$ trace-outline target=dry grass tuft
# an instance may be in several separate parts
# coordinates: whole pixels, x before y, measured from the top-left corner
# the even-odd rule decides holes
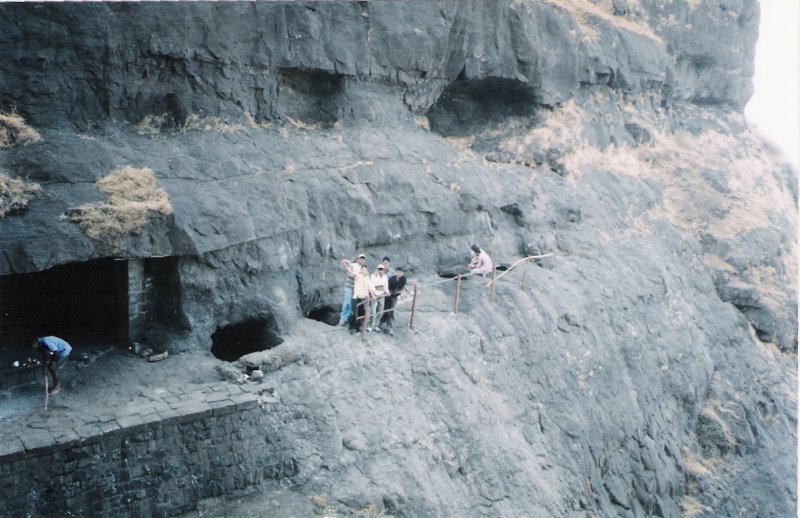
[[[702,459],[698,459],[691,451],[684,449],[682,451],[682,462],[684,470],[687,474],[696,478],[707,478],[713,475],[711,469]]]
[[[620,97],[599,91],[586,98],[568,101],[552,110],[540,110],[536,128],[513,131],[507,122],[506,138],[500,137],[500,150],[508,154],[510,163],[527,164],[532,157],[548,157],[550,151],[564,167],[563,178],[573,184],[584,175],[600,169],[621,176],[635,178],[658,186],[659,201],[643,214],[630,214],[625,222],[629,229],[609,228],[607,233],[598,237],[607,244],[630,237],[626,232],[645,233],[653,221],[666,220],[682,231],[722,243],[737,243],[743,235],[764,230],[774,235],[787,237],[776,246],[778,264],[754,266],[743,272],[735,268],[729,257],[703,256],[704,264],[713,270],[737,277],[757,290],[761,306],[782,315],[796,298],[796,290],[786,289],[798,283],[798,244],[796,236],[798,221],[791,185],[792,175],[787,173],[782,158],[760,135],[748,129],[742,116],[699,107],[692,107],[692,117],[706,119],[702,129],[675,131],[658,100],[648,94]],[[588,142],[594,125],[632,123],[647,131],[647,140],[623,142],[600,149]],[[473,141],[448,139],[451,144],[469,149]],[[779,329],[777,336],[791,336],[792,332]],[[607,113],[611,120],[597,113]]]
[[[713,270],[717,271],[730,273],[734,274],[737,272],[736,268],[722,258],[716,255],[706,253],[703,257],[703,262]]]
[[[163,128],[166,126],[168,118],[166,114],[160,115],[147,115],[137,124],[133,126],[136,132],[140,134],[156,135],[161,133]]]
[[[237,134],[246,131],[246,127],[240,124],[232,124],[218,117],[202,117],[192,114],[188,118],[180,130],[182,132],[192,131],[211,132],[219,134]]]
[[[244,114],[245,120],[249,128],[254,129],[265,129],[269,128],[269,123],[265,121],[259,123],[255,118],[249,111],[245,111]]]
[[[249,112],[244,112],[245,124],[232,123],[225,119],[217,117],[204,117],[194,114],[190,115],[182,126],[175,128],[170,128],[170,117],[166,114],[145,116],[139,123],[133,126],[137,133],[147,135],[158,135],[165,132],[178,133],[193,132],[209,132],[219,134],[237,134],[250,129],[264,129],[269,126],[265,123],[259,124]]]
[[[326,500],[324,496],[318,495],[314,495],[308,498],[317,508],[323,509],[327,507],[328,505]]]
[[[542,111],[543,123],[520,137],[515,137],[507,140],[500,146],[503,150],[519,154],[531,146],[541,149],[555,148],[567,148],[579,146],[584,142],[581,133],[581,129],[587,121],[586,111],[577,104],[574,99],[571,99],[555,109]]]
[[[297,129],[305,131],[314,131],[319,130],[321,126],[320,123],[308,123],[299,119],[291,118],[293,117],[285,117],[287,122]]]
[[[475,135],[471,135],[464,137],[446,137],[445,140],[451,145],[463,151],[469,151],[475,140]]]
[[[690,11],[692,11],[698,8],[703,2],[703,0],[688,0],[687,3],[689,7]]]
[[[713,509],[702,504],[699,500],[694,497],[685,495],[680,503],[682,511],[682,516],[689,518],[712,512]]]
[[[720,416],[720,412],[724,413],[726,409],[722,405],[718,400],[708,400],[701,411],[700,416],[706,420],[709,433],[714,434],[714,439],[725,443],[724,446],[729,450],[734,450],[736,443],[735,438],[725,420]]]
[[[614,146],[601,150],[575,141],[566,130],[573,123],[579,123],[579,117],[568,114],[552,114],[545,127],[538,128],[520,140],[506,143],[508,151],[517,151],[531,145],[545,147],[552,143],[571,150],[564,158],[568,171],[576,175],[585,165],[598,166],[621,175],[660,181],[663,187],[662,216],[683,230],[707,233],[722,242],[734,241],[743,234],[772,227],[771,217],[777,207],[794,207],[791,193],[774,173],[781,170],[781,158],[768,149],[761,137],[749,131],[733,136],[709,129],[696,134],[683,131],[673,133],[653,129],[653,143],[636,147]],[[796,252],[794,243],[787,243],[782,255],[786,259],[784,268],[793,283],[797,278]],[[716,184],[708,178],[718,178],[724,185]],[[710,217],[711,213],[721,214],[721,217]],[[764,278],[768,283],[770,277],[766,271]]]
[[[0,113],[0,149],[7,148],[16,145],[25,146],[40,141],[41,137],[38,132],[26,124],[22,117],[14,113],[8,114]]]
[[[85,204],[75,209],[69,209],[65,215],[70,221],[78,223],[86,234],[93,238],[100,239],[107,238],[114,242],[125,235],[139,233],[150,216],[159,216],[171,214],[172,210],[167,193],[162,189],[158,189],[153,171],[148,168],[135,168],[129,165],[112,171],[96,182],[97,187],[108,196],[108,201],[104,203]]]
[[[24,181],[16,178],[11,178],[0,170],[0,219],[11,213],[25,209],[29,201],[35,196],[39,194],[42,190],[41,186],[37,183]]]
[[[359,511],[358,515],[367,518],[377,518],[385,516],[383,509],[379,509],[375,503],[371,503],[370,505],[364,508]]]
[[[713,470],[715,465],[719,467],[719,459],[707,459],[699,458],[686,448],[681,450],[681,461],[686,475],[687,493],[683,498],[680,504],[684,516],[696,516],[709,512],[711,509],[703,505],[695,496],[699,494],[698,485],[698,480],[713,478],[714,476]]]
[[[321,516],[324,518],[338,518],[338,513],[333,507],[329,506],[324,496],[318,495],[314,495],[308,498],[315,506],[313,513],[316,516]]]
[[[427,131],[431,131],[430,122],[427,116],[422,115],[414,118],[414,121],[417,127],[423,129]]]
[[[638,14],[638,2],[630,2],[631,13],[626,16],[614,16],[612,2],[608,0],[593,2],[586,0],[544,0],[545,2],[569,13],[575,21],[584,37],[593,41],[600,37],[598,30],[593,25],[593,18],[600,20],[618,29],[645,37],[657,43],[663,47],[664,43],[663,39],[655,33],[645,19]]]

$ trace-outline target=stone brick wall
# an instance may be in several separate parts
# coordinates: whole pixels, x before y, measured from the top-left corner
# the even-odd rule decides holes
[[[128,321],[127,340],[129,346],[135,341],[141,340],[144,334],[146,324],[150,318],[150,302],[152,286],[150,280],[145,274],[143,260],[139,259],[131,259],[127,261],[128,267],[128,277],[127,281],[128,289],[128,309],[126,317]]]
[[[57,437],[45,444],[10,451],[6,446],[0,453],[0,499],[3,503],[1,516],[131,516],[135,517],[170,516],[192,510],[200,499],[226,494],[269,479],[279,479],[297,474],[296,462],[283,448],[278,429],[278,417],[272,406],[255,394],[247,393],[213,403],[204,403],[177,410],[170,418],[157,414],[115,422],[104,432],[100,426],[93,436],[63,440]]]

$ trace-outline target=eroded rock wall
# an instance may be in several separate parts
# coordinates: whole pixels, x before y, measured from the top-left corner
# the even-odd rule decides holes
[[[99,257],[176,256],[179,326],[167,330],[170,351],[209,351],[215,329],[255,318],[275,317],[287,351],[300,350],[309,361],[268,375],[284,405],[300,418],[284,431],[299,472],[287,480],[300,494],[321,494],[355,511],[376,503],[396,515],[482,515],[725,516],[744,511],[779,516],[796,513],[795,479],[797,306],[797,177],[736,112],[749,98],[757,9],[755,2],[615,2],[391,2],[192,5],[3,6],[0,104],[17,110],[42,136],[41,142],[0,150],[1,167],[43,187],[25,209],[0,220],[0,273],[23,273]],[[303,318],[311,309],[339,304],[342,275],[337,262],[360,251],[408,267],[420,290],[419,328],[396,338],[372,337],[367,347],[342,332]],[[105,202],[94,181],[124,164],[151,170],[169,197],[172,214],[152,217],[139,232],[111,239],[91,238],[66,216],[82,204]],[[452,284],[433,285],[439,275],[461,270],[475,241],[504,264],[529,254],[553,252],[556,256],[532,268],[526,288],[519,288],[519,272],[499,286],[492,306],[481,283],[467,284],[458,317],[452,311]]]
[[[395,102],[420,113],[428,109],[453,79],[503,78],[523,84],[541,104],[552,105],[568,100],[581,84],[605,84],[628,92],[663,91],[668,98],[742,107],[750,96],[753,51],[758,19],[755,0],[729,1],[717,4],[692,2],[577,2],[414,1],[406,2],[277,3],[185,6],[176,5],[4,6],[2,93],[0,99],[5,105],[15,105],[37,125],[89,125],[111,119],[140,122],[145,116],[167,114],[169,124],[182,124],[191,115],[239,115],[245,110],[258,119],[285,116],[377,118],[393,111],[392,104],[368,94],[372,91],[388,92]]]

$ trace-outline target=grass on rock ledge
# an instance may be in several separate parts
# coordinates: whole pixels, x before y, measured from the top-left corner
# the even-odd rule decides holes
[[[41,137],[38,132],[26,124],[22,117],[14,113],[9,114],[5,113],[0,113],[0,149],[7,148],[16,145],[20,145],[25,146],[40,141]]]
[[[168,195],[164,190],[156,187],[156,178],[151,168],[124,167],[113,170],[96,182],[96,186],[108,196],[108,201],[82,205],[76,208],[67,210],[64,216],[71,221],[78,223],[83,231],[92,238],[116,240],[125,235],[139,233],[149,218],[171,214],[172,210]]]
[[[23,210],[27,207],[28,202],[43,190],[39,184],[9,177],[6,173],[0,170],[0,219],[11,213]]]

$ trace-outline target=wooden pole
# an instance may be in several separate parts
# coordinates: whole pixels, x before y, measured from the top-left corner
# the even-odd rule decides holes
[[[367,324],[369,317],[369,296],[364,301],[364,316],[362,324],[361,335],[362,333],[362,338],[366,338],[366,334]]]
[[[49,394],[48,385],[48,379],[46,373],[44,374],[45,388],[45,396],[44,409],[45,417],[47,417],[48,403]]]
[[[554,255],[553,253],[548,253],[548,254],[529,256],[521,259],[516,262],[504,272],[497,276],[498,277],[494,280],[498,280],[505,275],[509,273],[520,263],[524,261],[543,258],[550,257]],[[490,283],[493,283],[493,281],[489,281],[491,282],[486,284],[488,287]]]
[[[495,289],[496,271],[496,267],[493,267],[492,276],[491,286],[490,297],[489,302],[490,300],[490,304],[493,303],[493,298]]]
[[[411,315],[409,326],[412,330],[413,328],[413,323],[415,314],[417,297],[417,284],[415,284],[414,287],[414,293],[412,302]]]
[[[524,286],[525,281],[527,276],[530,263],[529,259],[525,264],[525,268],[522,279],[520,284],[520,288],[521,290]]]
[[[457,279],[454,306],[454,314],[457,314],[459,302],[460,294],[461,275],[459,275]]]

